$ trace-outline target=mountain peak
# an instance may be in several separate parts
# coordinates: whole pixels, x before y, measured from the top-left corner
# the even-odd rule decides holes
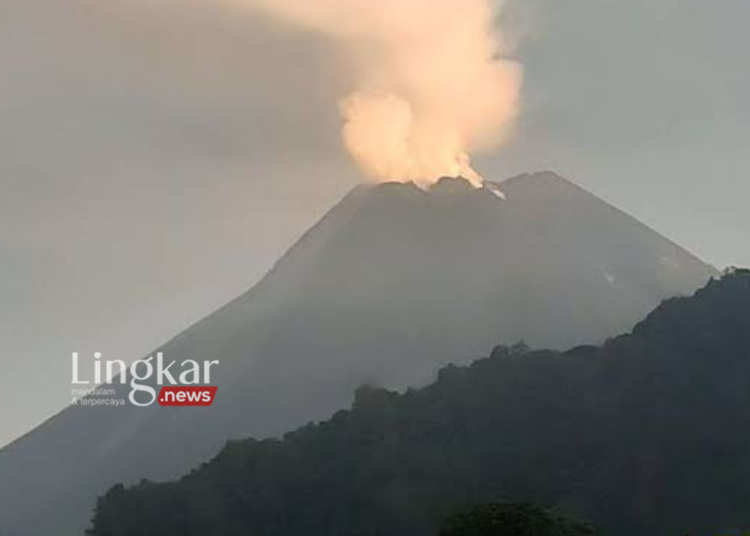
[[[552,171],[545,170],[538,172],[521,174],[510,178],[500,182],[499,187],[509,196],[514,195],[544,197],[573,195],[582,193],[588,196],[594,195],[582,188],[573,182]]]
[[[443,176],[429,188],[431,192],[440,193],[448,193],[469,192],[477,189],[471,184],[471,182],[463,177],[459,176],[455,177]]]
[[[418,185],[413,181],[399,182],[401,181],[391,181],[379,183],[370,186],[370,190],[376,194],[391,195],[405,195],[412,196],[416,194],[422,194],[418,197],[424,197],[424,194],[431,195],[435,194],[440,195],[465,194],[478,190],[472,183],[465,178],[459,176],[455,177],[444,176],[440,178],[434,183],[423,187]]]
[[[504,199],[506,194],[525,198],[529,197],[546,198],[558,196],[568,196],[579,194],[595,197],[584,189],[553,171],[546,170],[541,172],[524,173],[502,181],[485,180],[482,187],[477,187],[464,177],[458,176],[442,176],[434,183],[425,187],[421,187],[412,181],[404,182],[395,181],[379,183],[369,187],[372,193],[388,197],[394,195],[408,196],[423,199],[435,196],[442,198],[457,196],[476,195],[477,198],[483,198],[490,192],[495,197]]]
[[[594,343],[627,330],[663,299],[692,292],[716,272],[709,266],[634,219],[550,171],[511,178],[500,186],[509,199],[503,202],[490,184],[476,189],[466,179],[445,177],[426,190],[412,183],[387,183],[355,188],[292,247],[257,286],[156,350],[183,360],[222,360],[214,379],[221,392],[210,412],[170,412],[184,408],[72,407],[0,453],[0,505],[4,506],[3,534],[79,534],[84,531],[94,499],[113,482],[143,478],[171,479],[213,454],[230,437],[275,435],[307,421],[323,418],[347,402],[354,387],[364,384],[393,388],[423,385],[442,364],[467,362],[498,344],[524,340],[534,347],[564,348],[585,342]],[[59,471],[47,471],[40,461],[58,459]],[[126,386],[115,385],[119,397],[127,398]],[[81,483],[71,490],[70,481]]]

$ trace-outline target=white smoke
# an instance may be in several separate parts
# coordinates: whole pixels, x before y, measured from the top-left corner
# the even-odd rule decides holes
[[[505,57],[504,42],[497,26],[499,3],[491,0],[234,0],[257,6],[306,28],[321,31],[338,41],[351,58],[357,86],[351,94],[342,99],[340,109],[344,120],[343,137],[347,149],[365,172],[379,179],[430,182],[444,175],[463,176],[478,184],[481,179],[470,163],[470,153],[496,148],[507,138],[518,113],[522,72],[519,64]]]

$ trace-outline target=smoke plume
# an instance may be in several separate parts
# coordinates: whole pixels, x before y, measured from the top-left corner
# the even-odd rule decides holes
[[[341,100],[340,109],[344,122],[342,136],[347,149],[366,173],[380,180],[410,180],[430,182],[444,175],[463,176],[478,184],[481,179],[471,165],[469,154],[495,148],[506,139],[517,115],[522,74],[520,65],[507,58],[502,36],[497,28],[498,2],[490,0],[240,0],[261,7],[301,26],[323,32],[339,42],[352,61],[356,86],[352,93]]]

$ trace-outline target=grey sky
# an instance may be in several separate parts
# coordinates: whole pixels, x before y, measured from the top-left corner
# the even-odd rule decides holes
[[[103,352],[106,357],[135,359],[251,285],[294,239],[359,179],[339,145],[336,100],[349,86],[338,52],[312,34],[301,34],[260,16],[207,0],[0,0],[0,388],[0,445],[29,429],[68,402],[71,352]],[[518,53],[526,68],[524,113],[516,136],[504,150],[479,160],[479,169],[489,176],[551,168],[607,199],[718,266],[750,263],[750,175],[746,158],[750,136],[750,35],[744,26],[750,18],[750,4],[741,0],[632,0],[510,0],[508,22],[521,38]]]

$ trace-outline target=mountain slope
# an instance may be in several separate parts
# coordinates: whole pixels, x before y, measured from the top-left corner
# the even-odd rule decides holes
[[[441,370],[435,383],[421,390],[398,394],[381,389],[359,388],[352,410],[339,412],[330,420],[289,433],[281,440],[231,442],[215,459],[174,484],[142,483],[128,490],[116,486],[101,500],[91,536],[186,536],[205,534],[276,536],[345,534],[352,535],[434,536],[442,518],[469,503],[505,500],[529,500],[570,513],[584,514],[601,528],[603,534],[650,536],[669,534],[738,534],[750,528],[747,500],[750,483],[750,271],[727,275],[688,298],[676,299],[661,305],[630,333],[598,347],[580,347],[564,353],[497,347],[491,356],[464,368],[449,366]]]
[[[565,348],[584,341],[599,341],[627,329],[664,298],[694,291],[716,271],[637,221],[550,172],[507,180],[502,186],[508,198],[504,202],[488,189],[473,189],[465,180],[445,179],[426,192],[411,184],[385,184],[355,189],[300,240],[256,287],[158,349],[170,360],[221,360],[212,382],[220,388],[215,405],[209,408],[71,407],[0,452],[0,529],[12,536],[73,535],[87,523],[95,497],[117,481],[174,478],[217,452],[227,438],[279,434],[311,419],[320,419],[347,402],[351,390],[364,381],[393,388],[423,385],[440,364],[472,360],[499,341],[512,342],[523,339],[535,347]],[[117,386],[118,398],[127,398],[127,390]]]

